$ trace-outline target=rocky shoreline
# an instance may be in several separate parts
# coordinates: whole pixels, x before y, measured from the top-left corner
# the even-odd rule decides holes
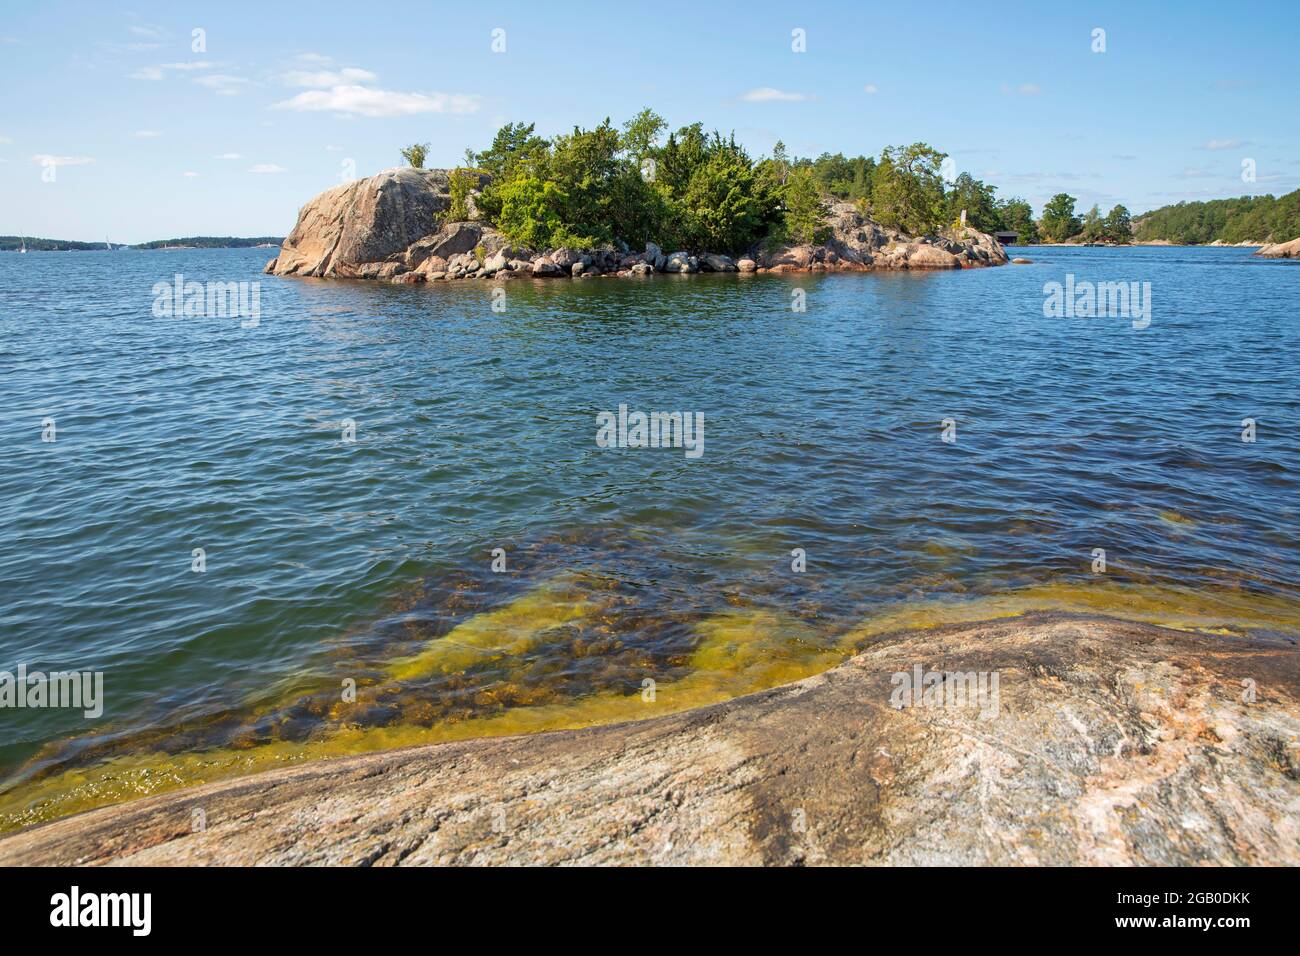
[[[824,674],[698,710],[631,723],[518,737],[478,739],[297,765],[87,812],[0,838],[0,865],[866,864],[871,865],[1294,865],[1300,862],[1300,662],[1295,640],[1225,637],[1080,615],[1040,614],[988,623],[894,633]],[[995,707],[936,706],[898,700],[899,678],[917,670],[997,675]]]
[[[303,206],[294,229],[264,271],[273,275],[371,279],[406,284],[462,279],[642,277],[658,274],[819,272],[924,269],[957,269],[1006,264],[1006,250],[992,236],[964,227],[943,235],[912,237],[868,219],[853,203],[829,201],[823,204],[823,243],[758,246],[737,257],[719,253],[665,250],[650,242],[642,252],[624,248],[531,250],[511,244],[506,237],[478,217],[471,191],[465,220],[448,221],[452,203],[449,171],[402,167],[327,190]]]

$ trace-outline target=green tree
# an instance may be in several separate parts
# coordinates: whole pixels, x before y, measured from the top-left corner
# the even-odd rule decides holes
[[[791,170],[783,191],[785,237],[793,242],[803,244],[815,242],[818,238],[822,209],[818,185],[811,169],[805,166]]]
[[[650,109],[646,108],[624,124],[621,142],[622,149],[638,162],[652,155],[656,149],[660,137],[667,126],[666,121]]]
[[[1104,219],[1103,232],[1105,238],[1114,243],[1125,244],[1133,243],[1133,233],[1130,214],[1126,207],[1121,204],[1113,207]]]
[[[659,151],[657,169],[657,182],[669,197],[677,197],[684,194],[696,169],[706,161],[710,154],[710,143],[701,123],[695,123],[670,134],[664,147]]]
[[[732,148],[719,148],[695,170],[681,202],[687,244],[695,249],[728,252],[742,251],[762,238],[776,222],[779,210],[775,181],[757,171],[742,151]]]
[[[889,147],[884,150],[873,174],[872,189],[872,208],[879,221],[914,235],[933,234],[943,227],[947,212],[943,180],[940,173],[940,166],[946,155],[923,143],[916,143],[906,147]]]
[[[1074,212],[1076,198],[1064,193],[1054,195],[1044,207],[1041,222],[1042,231],[1049,241],[1062,242],[1079,233],[1082,227]]]
[[[872,158],[858,156],[852,162],[853,176],[847,197],[850,201],[868,202],[870,199],[871,181],[875,163]]]
[[[519,167],[525,167],[520,171],[530,174],[541,173],[550,148],[545,139],[534,135],[535,124],[508,123],[499,129],[488,149],[478,153],[470,153],[467,165],[485,170],[495,178],[507,178]]]
[[[1080,236],[1084,242],[1096,242],[1104,238],[1104,221],[1098,205],[1094,204],[1084,215],[1080,232]]]
[[[567,198],[554,182],[545,182],[533,176],[525,176],[508,181],[499,191],[500,209],[496,225],[511,241],[531,249],[541,250],[551,247],[563,230],[561,211],[565,205]]]
[[[430,144],[426,143],[417,143],[400,150],[400,154],[410,167],[419,169],[423,168]]]
[[[967,214],[967,224],[980,231],[991,232],[1001,227],[1002,220],[995,196],[995,189],[963,172],[956,179],[948,195],[948,219],[951,223],[960,221],[961,212],[965,210]]]
[[[1033,218],[1032,207],[1028,202],[1017,197],[1011,197],[1000,202],[998,210],[1001,223],[1000,228],[1017,233],[1017,243],[1028,244],[1038,242],[1040,238]]]
[[[778,176],[780,182],[784,184],[788,178],[791,166],[789,157],[785,146],[782,141],[778,140],[773,149],[773,153],[771,161],[773,165],[775,174]]]

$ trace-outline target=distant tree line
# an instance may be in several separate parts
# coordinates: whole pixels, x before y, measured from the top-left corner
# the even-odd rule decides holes
[[[1081,218],[1075,214],[1076,198],[1064,193],[1058,193],[1045,205],[1038,226],[1043,239],[1052,242],[1063,242],[1074,239],[1084,242],[1104,242],[1120,244],[1132,243],[1134,237],[1131,214],[1123,204],[1114,206],[1104,217],[1095,203]]]
[[[85,242],[66,240],[58,240],[33,237],[7,236],[0,236],[0,251],[15,251],[25,247],[31,251],[52,251],[105,250],[105,242]]]
[[[267,244],[278,245],[283,244],[283,237],[266,236],[262,237],[226,237],[198,236],[158,240],[137,244],[134,248],[151,249],[169,246],[180,246],[200,248],[243,248]]]
[[[1163,240],[1181,244],[1198,244],[1220,241],[1227,243],[1252,242],[1285,242],[1300,236],[1300,189],[1276,198],[1272,195],[1180,203],[1163,207],[1142,215],[1136,222],[1136,238],[1145,241]]]

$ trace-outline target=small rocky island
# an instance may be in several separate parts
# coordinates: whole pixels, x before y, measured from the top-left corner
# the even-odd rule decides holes
[[[706,272],[774,273],[967,268],[1005,264],[1009,259],[1002,245],[991,235],[963,226],[916,238],[867,218],[856,203],[824,198],[817,243],[761,243],[736,256],[710,251],[666,251],[649,242],[642,252],[623,247],[530,249],[514,243],[481,216],[473,199],[492,181],[488,173],[476,173],[463,208],[466,217],[453,219],[452,174],[457,171],[400,167],[329,189],[302,206],[296,225],[266,269],[267,274],[381,280],[405,284],[473,278],[641,277],[659,273],[683,274]]]

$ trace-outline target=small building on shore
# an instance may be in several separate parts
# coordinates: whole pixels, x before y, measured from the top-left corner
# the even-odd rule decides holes
[[[1018,237],[1018,232],[1012,231],[998,231],[993,233],[994,237],[1003,245],[1013,245],[1017,243]]]

